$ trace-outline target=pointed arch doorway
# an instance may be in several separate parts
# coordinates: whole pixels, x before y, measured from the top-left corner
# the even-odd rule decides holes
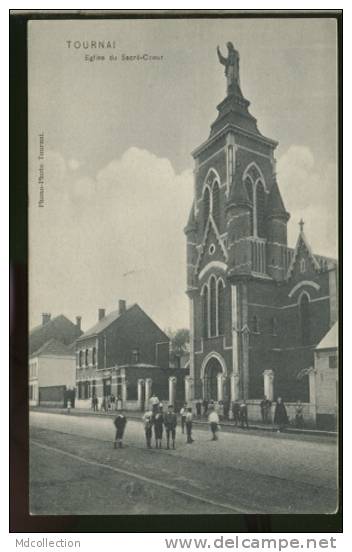
[[[205,359],[202,370],[203,382],[203,398],[209,401],[217,402],[220,400],[224,400],[227,394],[226,389],[226,366],[221,356],[213,354]]]

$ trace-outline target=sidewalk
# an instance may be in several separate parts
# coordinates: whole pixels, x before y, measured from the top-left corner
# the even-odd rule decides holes
[[[317,436],[337,437],[337,432],[333,431],[313,429],[301,429],[293,427],[287,427],[283,433],[290,433]],[[94,412],[90,409],[71,409],[71,415],[80,416],[111,417],[116,416],[117,411],[101,412],[103,411]],[[256,421],[254,422],[249,422],[249,430],[256,430],[270,432],[275,432],[277,431],[276,427],[271,424],[265,424]],[[64,414],[68,411],[64,408],[42,407],[38,406],[36,407],[30,407],[30,411],[49,412]],[[235,426],[232,421],[222,420],[220,424],[222,428],[232,431],[242,429],[238,426]],[[202,416],[201,418],[193,417],[193,425],[208,426],[208,422],[206,418]],[[128,417],[138,420],[142,420],[143,413],[139,411],[128,411]]]

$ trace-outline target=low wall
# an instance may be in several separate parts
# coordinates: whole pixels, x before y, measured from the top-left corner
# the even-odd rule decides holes
[[[79,409],[83,409],[87,410],[88,409],[92,410],[92,400],[90,399],[76,399],[75,404],[75,408]],[[137,400],[129,400],[131,401],[126,401],[123,405],[123,409],[128,410],[134,411],[139,410],[139,404]],[[101,400],[100,398],[99,403],[98,409],[100,412],[101,408]],[[112,411],[116,411],[117,409],[117,403],[115,403],[115,406]]]
[[[40,401],[40,406],[44,407],[57,408],[63,408],[64,406],[64,405],[63,401]]]
[[[309,403],[302,403],[304,424],[307,427],[315,427],[316,423],[316,405]],[[248,420],[252,422],[262,422],[262,419],[260,405],[261,400],[253,400],[246,400],[248,411]],[[285,402],[285,405],[290,424],[294,425],[295,423],[296,409],[297,403]],[[276,402],[273,402],[270,410],[269,417],[270,422],[273,422],[276,404]],[[192,407],[193,413],[196,413],[196,404],[199,400],[194,400],[192,403]],[[216,409],[219,409],[218,403],[215,403]],[[203,406],[202,408],[202,414],[203,412]]]

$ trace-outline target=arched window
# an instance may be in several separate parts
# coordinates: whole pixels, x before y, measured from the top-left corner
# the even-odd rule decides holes
[[[79,367],[82,367],[83,355],[83,353],[81,349],[79,352],[79,357],[78,361],[79,363]]]
[[[228,178],[229,182],[228,185],[231,186],[233,178],[233,147],[234,146],[230,145],[228,147]]]
[[[209,292],[210,296],[210,336],[215,336],[216,334],[216,280],[214,276],[212,276],[210,280]]]
[[[310,312],[309,297],[306,293],[302,294],[299,304],[300,310],[301,333],[302,341],[302,345],[308,345],[310,342]]]
[[[92,354],[92,364],[95,365],[96,365],[96,347],[93,347]]]
[[[265,195],[264,188],[262,182],[258,182],[256,188],[256,206],[257,228],[257,237],[265,237]]]
[[[303,273],[306,271],[306,262],[304,258],[300,260],[300,272]]]
[[[206,284],[203,289],[202,300],[202,323],[203,321],[202,328],[202,333],[204,338],[207,338],[209,333],[208,330],[208,287]]]
[[[224,284],[221,278],[219,281],[218,279],[218,335],[223,335],[224,333]]]
[[[89,352],[89,351],[87,348],[85,351],[85,366],[88,366]]]
[[[276,317],[272,317],[271,320],[271,334],[274,336],[278,335],[277,334],[277,321]]]
[[[259,333],[259,320],[257,316],[255,314],[252,318],[252,332],[255,333]]]
[[[214,221],[217,227],[218,228],[219,228],[220,220],[220,193],[219,186],[217,182],[215,182],[213,187],[212,198],[212,213]]]
[[[251,207],[250,216],[250,234],[253,235],[253,187],[252,182],[250,178],[246,178],[245,183],[245,185],[247,193],[250,203]]]
[[[209,217],[210,207],[210,192],[208,187],[205,188],[203,199],[203,227],[204,229],[206,225]]]

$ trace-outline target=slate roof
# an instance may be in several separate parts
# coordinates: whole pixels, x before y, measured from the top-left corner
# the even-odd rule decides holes
[[[270,215],[283,216],[288,219],[289,215],[286,210],[284,205],[280,191],[277,183],[276,178],[274,178],[272,187],[268,198],[267,207],[267,214]]]
[[[329,330],[325,335],[318,345],[317,345],[315,349],[317,350],[328,349],[336,349],[338,346],[338,324],[336,321],[335,323]]]
[[[58,316],[48,321],[46,324],[37,326],[30,331],[29,338],[29,350],[30,354],[39,349],[48,341],[53,338],[68,346],[74,342],[83,332],[72,322],[64,315],[58,315]]]
[[[74,351],[70,347],[65,345],[53,337],[52,339],[48,340],[45,344],[36,351],[31,354],[31,357],[43,356],[44,355],[67,356],[75,356]]]
[[[138,305],[134,304],[128,307],[127,307],[125,311],[120,314],[119,310],[115,310],[107,314],[100,320],[83,334],[78,340],[82,340],[87,338],[91,336],[94,336],[99,334],[108,327],[112,323],[120,318],[122,319],[126,313],[130,311],[134,307]]]

